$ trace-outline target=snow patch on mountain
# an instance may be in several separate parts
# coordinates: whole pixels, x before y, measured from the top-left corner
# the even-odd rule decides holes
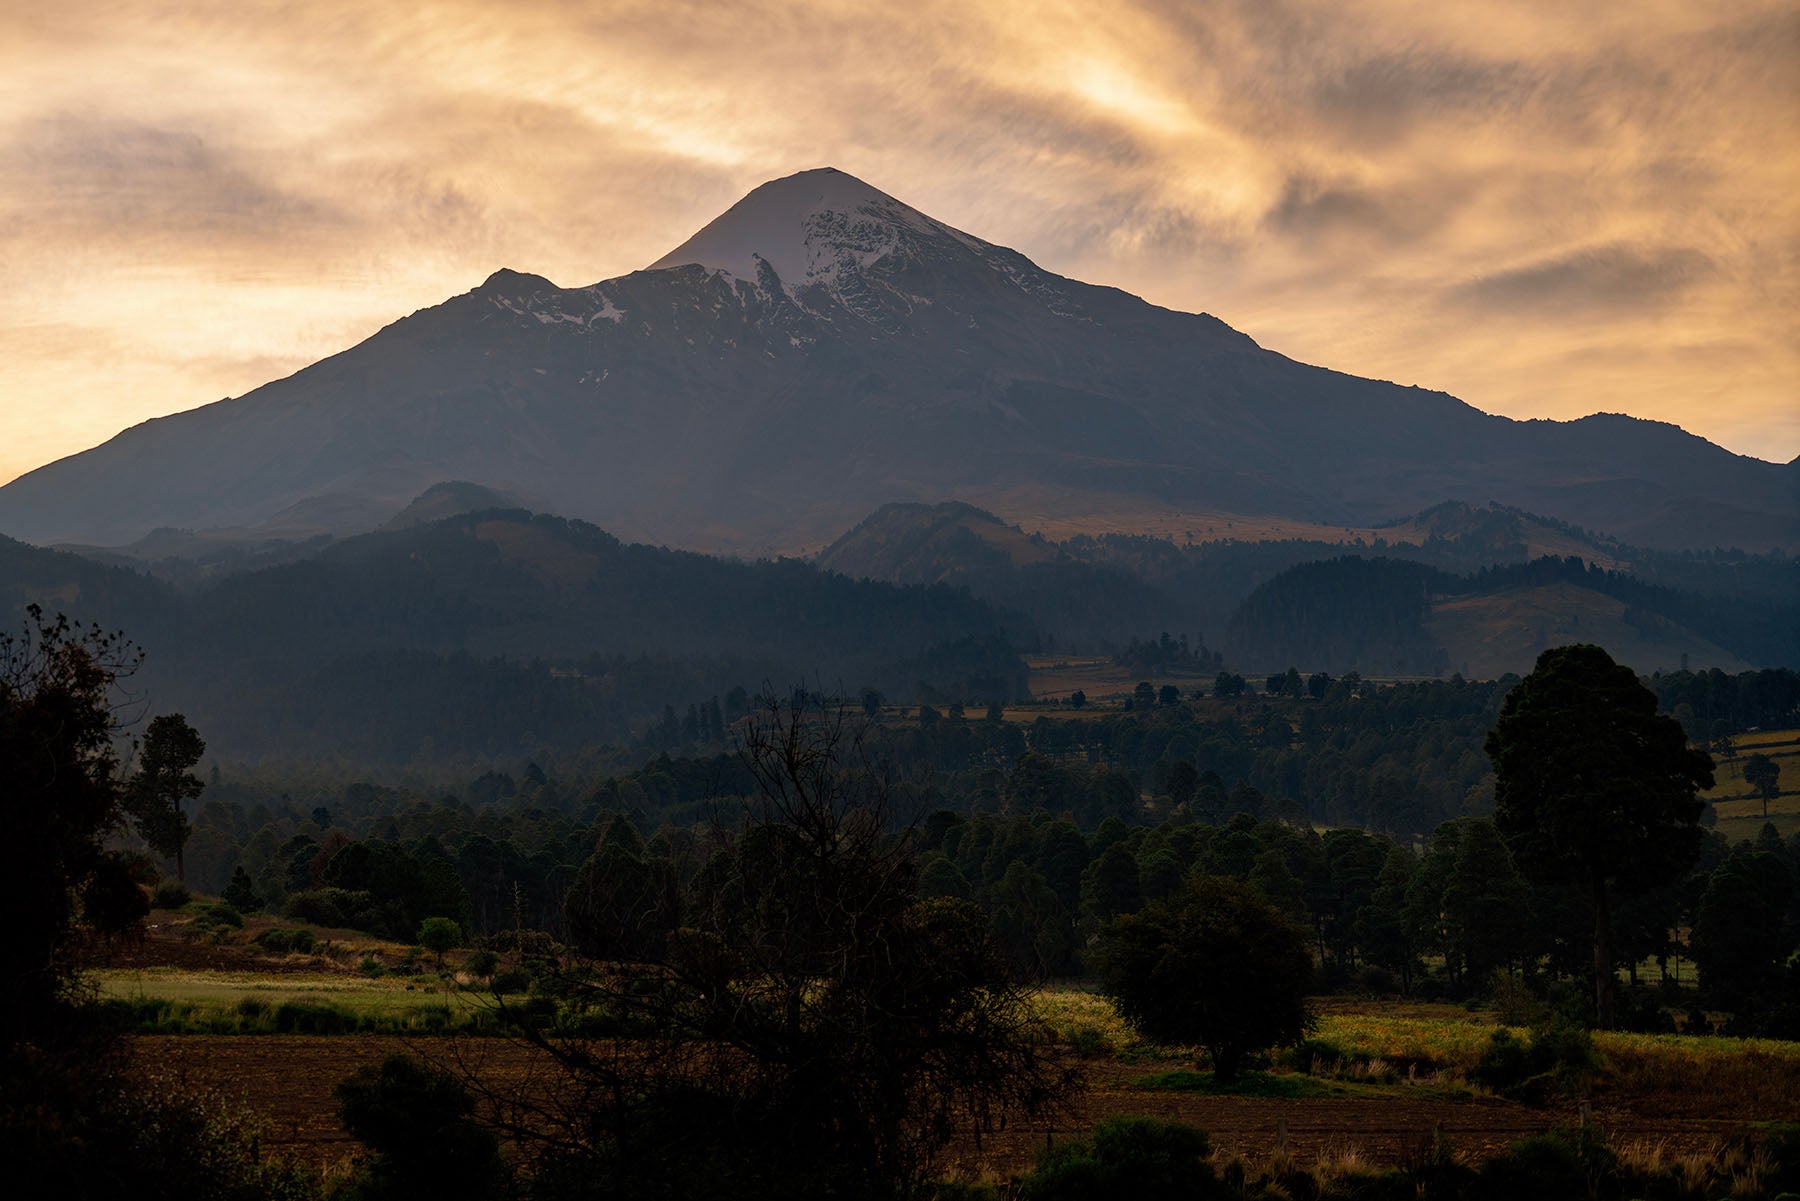
[[[847,277],[863,275],[878,264],[902,253],[919,239],[936,242],[948,239],[979,255],[994,249],[986,243],[931,218],[858,179],[833,168],[820,168],[777,179],[758,187],[683,244],[649,266],[652,271],[694,264],[763,286],[765,269],[774,273],[785,292],[794,297],[811,287],[822,287],[839,299]]]

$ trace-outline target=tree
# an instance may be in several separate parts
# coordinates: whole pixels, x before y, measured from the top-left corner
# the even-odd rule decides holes
[[[1084,691],[1080,689],[1076,689],[1069,695],[1069,702],[1072,708],[1079,709],[1083,708],[1086,704],[1088,699]]]
[[[243,865],[239,864],[235,868],[231,878],[221,895],[223,900],[242,912],[249,913],[263,908],[264,900],[255,893],[252,880]]]
[[[1698,908],[1691,935],[1692,958],[1701,971],[1701,984],[1715,1005],[1743,1012],[1759,995],[1772,992],[1794,943],[1785,921],[1795,881],[1778,856],[1744,843],[1709,875]]]
[[[426,918],[420,927],[417,937],[418,944],[436,955],[438,966],[442,966],[444,953],[462,944],[463,938],[461,929],[458,923],[446,917],[435,916]]]
[[[701,1198],[755,1195],[893,1197],[917,1195],[936,1179],[938,1156],[959,1128],[982,1127],[1009,1112],[1040,1113],[1068,1088],[1069,1075],[1039,1038],[1039,1020],[991,937],[982,910],[964,900],[920,896],[915,825],[897,820],[885,771],[865,757],[864,728],[818,699],[796,709],[767,698],[743,728],[743,764],[755,790],[740,802],[723,801],[705,864],[671,880],[679,923],[642,962],[568,962],[541,977],[563,997],[568,1029],[630,1030],[631,1040],[560,1038],[532,1026],[527,1036],[562,1068],[564,1106],[523,1125],[526,1136],[546,1139],[545,1172],[587,1176],[601,1195]],[[1037,890],[1053,909],[1056,897],[1037,879]]]
[[[6,837],[0,840],[0,909],[8,924],[7,954],[0,958],[0,1053],[44,1029],[64,1010],[78,967],[74,938],[78,925],[105,913],[104,932],[126,928],[148,912],[147,901],[136,890],[127,857],[106,848],[106,838],[122,826],[125,817],[115,776],[113,691],[116,681],[134,670],[142,655],[119,637],[70,623],[60,615],[53,624],[33,605],[22,635],[0,634],[0,811]],[[137,903],[124,912],[115,904],[89,906],[89,899],[132,899]]]
[[[1103,992],[1113,1000],[1121,1015],[1146,1037],[1161,1042],[1199,1044],[1208,1052],[1220,1082],[1234,1081],[1247,1054],[1269,1046],[1295,1044],[1312,1023],[1305,999],[1313,978],[1313,963],[1300,932],[1286,917],[1244,885],[1219,877],[1192,877],[1176,895],[1119,918],[1101,941],[1099,978]]]
[[[615,815],[594,854],[580,868],[564,901],[564,916],[570,942],[586,955],[598,959],[644,959],[653,956],[661,946],[669,924],[663,911],[654,872],[644,858],[641,840],[626,816]]]
[[[1767,819],[1769,802],[1779,796],[1779,784],[1780,766],[1767,754],[1756,752],[1747,757],[1742,770],[1744,780],[1755,790],[1762,800],[1762,816]]]
[[[344,1129],[375,1153],[349,1195],[364,1201],[440,1196],[472,1199],[507,1196],[508,1172],[494,1132],[473,1119],[474,1099],[455,1076],[404,1054],[393,1053],[379,1065],[364,1066],[338,1083],[334,1088]]]
[[[1597,645],[1581,644],[1545,650],[1531,673],[1508,693],[1485,746],[1496,773],[1494,821],[1521,871],[1540,883],[1570,883],[1583,890],[1592,904],[1596,1017],[1604,1029],[1614,1021],[1611,900],[1614,892],[1636,892],[1675,880],[1695,862],[1702,835],[1698,822],[1704,807],[1696,792],[1713,785],[1712,759],[1690,746],[1678,722],[1657,713],[1655,695]]]
[[[1449,878],[1441,899],[1449,956],[1454,957],[1474,990],[1483,988],[1494,969],[1511,965],[1522,954],[1524,930],[1517,916],[1523,912],[1528,894],[1504,843],[1491,822],[1475,819],[1465,820]]]
[[[205,743],[180,713],[153,717],[146,730],[139,755],[139,767],[128,785],[127,804],[146,842],[156,854],[176,860],[178,879],[185,881],[184,849],[192,828],[181,802],[198,797],[206,785],[191,771],[205,752]]]

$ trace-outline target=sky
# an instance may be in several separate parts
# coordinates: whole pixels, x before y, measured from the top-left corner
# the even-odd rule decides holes
[[[0,5],[0,481],[95,444],[137,421],[241,394],[359,341],[390,321],[474,287],[502,265],[581,286],[650,264],[763,180],[833,165],[952,225],[1023,252],[1043,267],[1180,309],[1210,312],[1287,356],[1366,376],[1443,389],[1487,411],[1524,419],[1616,411],[1673,422],[1738,452],[1783,462],[1800,453],[1800,3],[1756,0],[1457,0],[909,0],[904,5],[797,0],[411,0],[87,0]]]

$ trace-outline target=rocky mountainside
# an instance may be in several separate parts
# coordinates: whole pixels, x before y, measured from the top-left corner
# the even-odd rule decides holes
[[[122,545],[160,528],[256,527],[300,505],[312,525],[340,514],[341,533],[375,526],[438,481],[464,480],[641,540],[743,553],[820,547],[882,503],[969,499],[1009,521],[1044,512],[1111,514],[1112,528],[1129,530],[1134,512],[1273,514],[1308,521],[1364,526],[1448,500],[1513,504],[1646,546],[1800,547],[1800,467],[1740,457],[1668,425],[1603,414],[1565,423],[1491,417],[1445,394],[1361,379],[1287,360],[1210,316],[1171,312],[1119,291],[1052,275],[1015,252],[957,231],[842,173],[825,168],[766,183],[651,268],[579,289],[504,270],[473,291],[392,324],[361,344],[247,395],[145,423],[0,488],[0,532],[30,541]]]

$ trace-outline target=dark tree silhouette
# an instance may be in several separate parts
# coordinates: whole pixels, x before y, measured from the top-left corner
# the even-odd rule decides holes
[[[126,802],[147,844],[159,855],[176,860],[178,879],[185,881],[185,846],[192,829],[183,807],[183,801],[198,797],[206,785],[191,770],[205,753],[205,743],[182,714],[163,714],[152,719],[145,731],[139,755],[139,766],[129,783]]]
[[[1099,981],[1124,1018],[1147,1037],[1161,1042],[1198,1044],[1207,1050],[1219,1081],[1234,1081],[1247,1054],[1269,1046],[1297,1043],[1311,1023],[1305,997],[1313,977],[1313,964],[1300,931],[1280,912],[1243,884],[1219,876],[1194,877],[1172,897],[1147,904],[1139,913],[1121,916],[1107,933],[1100,952]]]
[[[550,1111],[516,1122],[522,1136],[549,1140],[547,1170],[598,1179],[621,1195],[703,1198],[751,1195],[897,1197],[918,1195],[934,1182],[939,1153],[959,1129],[980,1128],[1009,1112],[1039,1113],[1057,1101],[1070,1079],[1038,1037],[1037,1019],[974,905],[952,898],[923,899],[918,880],[915,825],[896,819],[885,773],[866,759],[860,730],[838,709],[808,698],[797,708],[767,698],[741,731],[751,796],[725,805],[704,864],[669,879],[671,916],[663,937],[643,939],[633,960],[566,963],[547,977],[566,1001],[564,1022],[571,1030],[629,1030],[631,1042],[535,1033],[532,1040],[561,1066],[564,1085]],[[591,878],[594,946],[616,940],[618,907]],[[589,866],[599,873],[606,847]]]
[[[1485,746],[1496,772],[1495,822],[1523,873],[1542,883],[1569,883],[1585,891],[1593,908],[1596,1019],[1609,1030],[1614,1021],[1611,899],[1615,892],[1636,892],[1674,881],[1694,863],[1701,842],[1699,790],[1713,785],[1712,760],[1691,747],[1675,719],[1657,714],[1656,696],[1598,646],[1579,644],[1544,651],[1531,674],[1508,694]]]
[[[1759,752],[1746,757],[1742,770],[1743,778],[1756,792],[1762,800],[1762,816],[1767,819],[1769,802],[1779,796],[1779,784],[1780,766],[1769,755]]]
[[[0,1052],[41,1030],[66,1003],[78,966],[73,936],[82,919],[117,930],[136,922],[149,909],[125,857],[106,848],[104,839],[123,824],[112,742],[116,730],[113,692],[116,681],[135,669],[142,655],[118,636],[71,624],[62,616],[49,623],[34,605],[22,635],[0,635],[0,817],[6,832],[0,843],[0,908],[9,925],[8,950],[0,964]]]

